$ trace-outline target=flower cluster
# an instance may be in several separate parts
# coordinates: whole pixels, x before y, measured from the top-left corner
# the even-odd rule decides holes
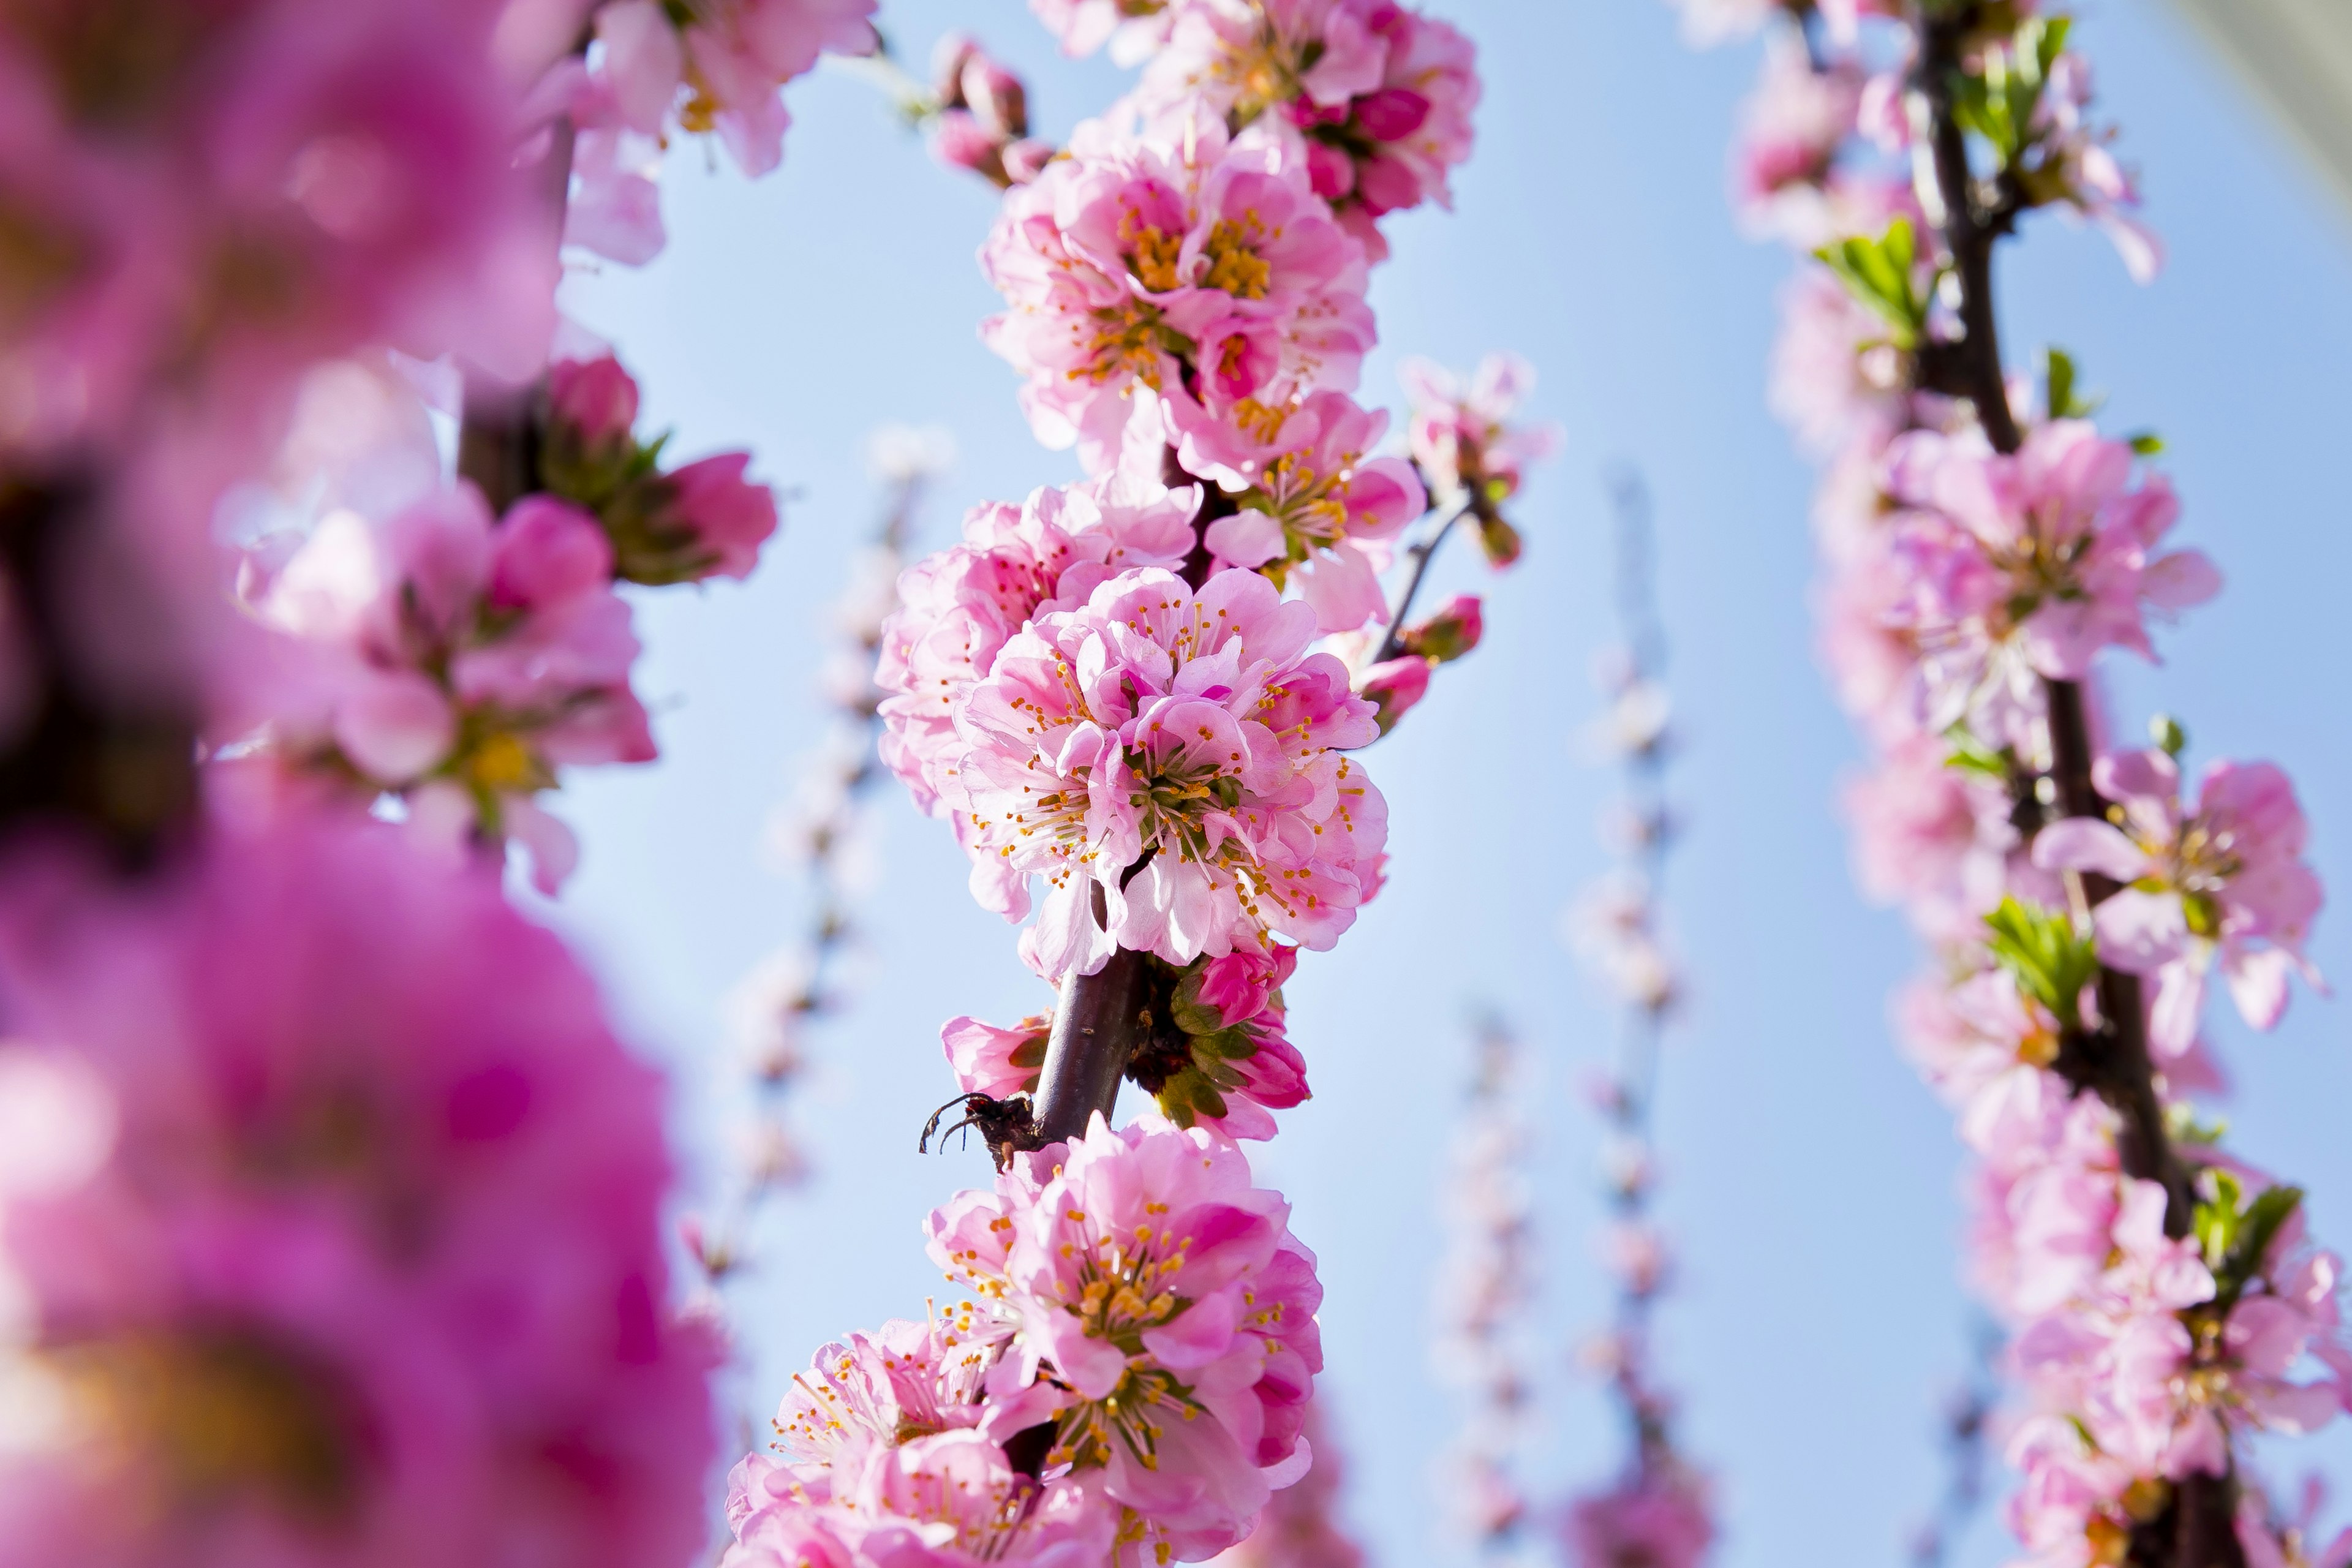
[[[1192,104],[1136,128],[1091,121],[1076,131],[1066,152],[1034,183],[1013,188],[982,252],[983,269],[1009,307],[984,325],[983,339],[1023,374],[1022,404],[1038,437],[1050,447],[1076,447],[1090,472],[1113,467],[1130,438],[1152,451],[1190,427],[1249,424],[1311,390],[1350,390],[1374,339],[1362,246],[1339,226],[1312,186],[1300,155],[1261,135],[1229,136],[1222,120]]]
[[[1456,29],[1390,0],[1182,0],[1168,8],[1169,39],[1144,71],[1135,98],[1148,110],[1196,101],[1222,113],[1234,132],[1257,124],[1298,148],[1314,188],[1376,261],[1387,255],[1377,220],[1431,200],[1450,207],[1449,171],[1469,155],[1473,140],[1472,116],[1481,92],[1472,46]]]
[[[1602,1258],[1617,1286],[1613,1321],[1580,1358],[1606,1382],[1627,1437],[1616,1477],[1577,1492],[1560,1521],[1567,1554],[1576,1568],[1697,1568],[1715,1539],[1710,1482],[1675,1441],[1673,1398],[1655,1375],[1653,1324],[1661,1297],[1672,1280],[1672,1254],[1651,1210],[1657,1181],[1652,1129],[1664,1028],[1685,986],[1662,931],[1661,893],[1666,859],[1681,826],[1665,785],[1674,739],[1664,673],[1665,644],[1653,579],[1654,548],[1645,488],[1630,473],[1613,485],[1618,521],[1615,556],[1622,640],[1596,662],[1607,710],[1596,728],[1597,750],[1622,770],[1626,794],[1604,817],[1603,833],[1624,859],[1570,911],[1570,941],[1623,1010],[1621,1039],[1612,1069],[1592,1084],[1592,1099],[1607,1128],[1602,1196],[1612,1216],[1601,1238]]]
[[[1875,755],[1848,793],[1860,877],[1871,895],[1903,906],[1937,958],[1897,1009],[1906,1047],[1954,1110],[1975,1164],[1969,1273],[2011,1335],[2006,1366],[2018,1392],[2007,1457],[2023,1474],[2009,1513],[2029,1561],[2044,1568],[2111,1568],[2155,1540],[2165,1561],[2284,1561],[2300,1549],[2277,1533],[2244,1461],[2249,1433],[2312,1431],[2352,1394],[2335,1300],[2337,1259],[2304,1241],[2300,1194],[2219,1147],[2188,1099],[2221,1085],[2200,1034],[2208,976],[2218,967],[2249,1025],[2275,1025],[2295,973],[2318,985],[2303,947],[2322,900],[2293,785],[2270,763],[2212,763],[2193,798],[2182,792],[2180,726],[2158,719],[2153,750],[2115,748],[2095,682],[2101,655],[2118,648],[2153,659],[2153,624],[2215,595],[2220,574],[2201,553],[2168,543],[2180,505],[2148,461],[2158,443],[2102,435],[2063,353],[2047,355],[2038,394],[2000,363],[1990,252],[2023,211],[2057,206],[2107,226],[2137,275],[2153,268],[2156,247],[2130,217],[2131,185],[2087,121],[2088,77],[2063,15],[1994,5],[1956,7],[1934,24],[1789,6],[1748,121],[1738,190],[1752,217],[1817,258],[1790,291],[1772,401],[1805,445],[1829,461],[1819,500],[1824,662]],[[1917,190],[1903,189],[1895,158],[1916,153]],[[1734,7],[1690,5],[1687,16],[1727,22]]]
[[[607,0],[593,5],[593,44],[551,67],[535,92],[534,102],[564,115],[576,133],[571,164],[576,180],[566,215],[566,240],[627,265],[650,261],[667,243],[658,204],[657,174],[663,151],[674,134],[715,134],[744,174],[757,177],[778,167],[789,116],[779,92],[785,83],[811,69],[822,52],[865,55],[877,44],[870,21],[878,0]]]
[[[0,1280],[6,1284],[0,1373],[11,1390],[11,1445],[0,1462],[0,1563],[328,1563],[509,1560],[550,1551],[587,1564],[683,1561],[700,1540],[703,1468],[712,1453],[705,1343],[665,1321],[659,1214],[667,1176],[656,1082],[615,1044],[580,968],[487,885],[422,862],[384,827],[286,818],[260,835],[224,834],[167,879],[130,892],[96,889],[79,868],[16,857],[0,920],[0,998],[11,1038],[0,1059],[0,1106],[29,1139],[0,1160]]]
[[[615,580],[666,584],[748,574],[778,521],[772,495],[741,478],[748,456],[730,452],[664,472],[659,440],[641,445],[634,433],[635,383],[608,356],[557,362],[548,374],[538,474],[544,487],[495,518],[474,486],[442,483],[423,408],[413,390],[375,378],[375,421],[355,426],[344,395],[298,419],[280,459],[279,489],[315,500],[322,487],[341,503],[265,541],[247,562],[247,598],[260,623],[282,635],[271,679],[255,683],[258,740],[243,760],[268,766],[289,787],[323,785],[367,803],[388,792],[404,796],[409,821],[428,839],[451,848],[516,841],[530,851],[538,884],[551,894],[569,875],[578,853],[569,830],[537,804],[564,765],[649,762],[656,754],[646,711],[629,685],[639,647]],[[270,547],[289,533],[291,553],[270,568]],[[352,474],[393,473],[401,482],[353,483]]]
[[[1433,488],[1414,458],[1381,450],[1390,419],[1350,396],[1375,331],[1365,292],[1382,215],[1447,197],[1447,173],[1466,153],[1478,85],[1461,36],[1389,0],[1041,0],[1033,7],[1074,55],[1103,47],[1146,71],[1133,93],[1051,153],[1032,138],[1021,81],[968,37],[942,40],[931,86],[881,66],[941,162],[982,174],[1005,192],[980,263],[1006,302],[982,336],[1019,374],[1021,404],[1042,443],[1076,449],[1087,478],[969,513],[961,542],[909,567],[877,649],[880,758],[968,853],[976,900],[1017,922],[1023,959],[1058,992],[1053,1006],[1006,1028],[960,1016],[941,1035],[960,1094],[933,1116],[987,1142],[999,1180],[932,1215],[933,1256],[979,1304],[824,1351],[779,1420],[781,1457],[747,1459],[730,1504],[738,1566],[926,1560],[1199,1561],[1235,1548],[1312,1461],[1302,1430],[1319,1353],[1314,1259],[1287,1235],[1286,1205],[1252,1186],[1239,1141],[1267,1139],[1308,1090],[1282,993],[1303,949],[1329,949],[1383,884],[1387,806],[1356,759],[1426,687],[1428,668],[1476,645],[1484,616],[1474,597],[1407,625],[1430,553],[1471,505],[1459,505],[1405,551],[1413,573],[1394,611],[1381,580]],[[1484,386],[1447,451],[1496,465],[1476,502],[1479,527],[1496,530],[1527,443],[1503,426],[1512,391]],[[1329,1479],[1277,1510],[1276,1535],[1236,1561],[1353,1561],[1325,1517]],[[1122,1082],[1150,1094],[1156,1110],[1122,1131],[1109,1119]]]
[[[1306,1473],[1311,1454],[1302,1436],[1312,1375],[1321,1367],[1314,1257],[1289,1235],[1283,1200],[1252,1185],[1246,1161],[1223,1139],[1149,1121],[1115,1133],[1098,1117],[1083,1139],[1017,1157],[992,1191],[966,1191],[929,1218],[931,1257],[971,1299],[926,1324],[899,1323],[823,1350],[777,1415],[778,1458],[756,1454],[738,1468],[728,1507],[738,1542],[726,1561],[736,1568],[805,1563],[883,1563],[919,1545],[929,1561],[1066,1563],[1201,1561],[1244,1539],[1273,1492]]]

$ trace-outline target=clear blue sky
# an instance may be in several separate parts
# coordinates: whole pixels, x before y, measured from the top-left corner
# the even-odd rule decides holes
[[[1527,563],[1504,581],[1455,560],[1438,586],[1489,590],[1488,642],[1369,763],[1391,804],[1394,880],[1335,954],[1309,958],[1290,994],[1317,1093],[1262,1163],[1325,1262],[1328,1384],[1350,1451],[1352,1515],[1382,1563],[1460,1560],[1438,1525],[1429,1463],[1456,1418],[1426,1354],[1439,1168],[1473,1004],[1501,1005],[1536,1042],[1546,1290],[1536,1331],[1549,1419],[1536,1479],[1550,1488],[1614,1460],[1597,1395],[1560,1368],[1603,1301],[1590,1251],[1592,1128],[1573,1085],[1608,1049],[1612,1017],[1557,942],[1559,908],[1604,863],[1591,825],[1611,782],[1583,763],[1575,735],[1594,710],[1587,658],[1608,634],[1603,463],[1638,461],[1656,490],[1690,831],[1671,892],[1697,997],[1664,1068],[1665,1211],[1686,1265],[1663,1337],[1694,1450],[1723,1477],[1724,1565],[1889,1563],[1939,1481],[1932,1413],[1964,1357],[1965,1301],[1955,1281],[1958,1153],[1947,1119],[1888,1046],[1885,997],[1916,960],[1909,937],[1852,892],[1833,792],[1856,751],[1810,655],[1808,474],[1761,406],[1780,254],[1739,240],[1722,204],[1726,142],[1753,55],[1690,56],[1649,0],[1451,0],[1442,7],[1481,43],[1489,91],[1454,213],[1407,217],[1373,290],[1382,334],[1364,396],[1393,399],[1395,357],[1518,349],[1543,371],[1539,407],[1570,438],[1520,506]],[[761,824],[818,732],[824,612],[876,502],[858,452],[877,422],[943,423],[963,454],[925,522],[936,544],[965,505],[1072,477],[1069,458],[1035,447],[973,325],[995,303],[972,261],[993,197],[932,165],[863,82],[827,71],[795,86],[785,168],[750,186],[686,146],[671,158],[669,251],[652,268],[580,279],[574,309],[617,342],[687,455],[748,444],[764,475],[792,492],[785,531],[750,586],[644,596],[642,690],[659,709],[660,765],[583,775],[563,803],[587,849],[559,920],[588,947],[635,1038],[675,1066],[694,1184],[710,1181],[714,1100],[735,1081],[719,1051],[719,998],[804,918],[804,893],[761,862]],[[2352,646],[2342,608],[2352,574],[2340,457],[2352,340],[2347,230],[2265,124],[2160,6],[2106,0],[2080,30],[2173,253],[2162,280],[2137,290],[2095,234],[2042,220],[2003,263],[2010,342],[2064,342],[2124,428],[2159,428],[2188,507],[2184,533],[2223,563],[2229,594],[2163,641],[2168,667],[2125,670],[2116,700],[2129,725],[2160,704],[2188,722],[2198,754],[2273,755],[2298,777],[2329,884],[2352,889]],[[985,1179],[980,1152],[918,1159],[915,1130],[950,1089],[935,1028],[957,1012],[1010,1020],[1041,1002],[1004,926],[972,905],[949,835],[888,797],[862,1000],[814,1039],[815,1073],[796,1110],[817,1176],[777,1214],[762,1278],[742,1300],[759,1405],[825,1337],[920,1308],[938,1284],[919,1248],[919,1216],[954,1187]],[[2231,1114],[2243,1152],[2311,1184],[2316,1228],[2352,1243],[2352,1153],[2337,1130],[2352,1092],[2343,1011],[2303,995],[2275,1038],[2217,1026],[2241,1087]],[[1108,67],[1059,62],[1019,0],[887,0],[884,19],[918,60],[946,26],[967,26],[1029,72],[1038,119],[1056,134],[1115,92]],[[2352,984],[2352,917],[2323,919],[2315,957]],[[1988,1524],[1965,1560],[1998,1562],[2000,1532]],[[2303,1447],[2350,1470],[2346,1440]]]

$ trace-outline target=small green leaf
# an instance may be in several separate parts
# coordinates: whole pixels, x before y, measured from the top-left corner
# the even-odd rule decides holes
[[[2158,455],[2165,450],[2165,443],[2159,436],[2150,430],[2131,434],[2126,439],[2131,449],[2139,456],[2147,457]]]
[[[2188,738],[2184,728],[2170,714],[2159,713],[2153,716],[2149,722],[2150,736],[2155,744],[2169,755],[2177,759],[2186,748]]]
[[[1950,749],[1945,761],[1947,766],[2006,784],[2015,770],[2015,759],[2012,748],[1991,749],[1962,722],[1945,731]]]
[[[1982,918],[1990,933],[1990,952],[1996,963],[2013,976],[2021,992],[2041,1005],[2069,1030],[2081,1028],[2080,994],[2095,977],[2099,967],[2094,941],[2076,932],[2068,916],[2009,896],[1995,910]]]

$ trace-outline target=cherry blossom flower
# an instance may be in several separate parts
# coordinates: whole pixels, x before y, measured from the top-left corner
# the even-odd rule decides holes
[[[1029,0],[1032,12],[1059,39],[1066,53],[1075,58],[1087,56],[1108,43],[1112,58],[1123,67],[1136,65],[1166,41],[1177,10],[1177,0]]]
[[[2172,755],[2153,749],[2103,757],[2094,766],[2094,783],[2114,805],[2109,822],[2074,817],[2042,829],[2032,850],[2037,865],[2102,873],[2124,886],[2093,910],[2104,961],[2157,979],[2149,1044],[2168,1056],[2185,1051],[2195,1039],[2208,972],[2218,964],[2242,1016],[2256,1029],[2273,1028],[2287,1005],[2289,973],[2299,972],[2315,986],[2321,982],[2301,950],[2324,899],[2318,879],[2302,858],[2308,830],[2289,779],[2273,764],[2218,762],[2207,769],[2193,807],[2181,802],[2179,768]]]
[[[37,1441],[0,1455],[0,1563],[352,1564],[517,1561],[545,1552],[587,1565],[685,1560],[703,1539],[702,1479],[713,1434],[705,1376],[713,1347],[667,1321],[659,1212],[667,1178],[656,1080],[614,1040],[586,975],[490,885],[420,861],[377,824],[325,824],[287,816],[260,837],[219,827],[195,862],[135,890],[108,890],[63,865],[17,864],[0,918],[0,984],[16,1040],[99,1093],[112,1136],[47,1152],[44,1180],[26,1182],[18,1147],[0,1184],[0,1269],[29,1306],[29,1372],[55,1418]]]
[[[1864,81],[1860,67],[1843,60],[1817,70],[1801,38],[1776,35],[1767,45],[1764,66],[1755,92],[1744,106],[1733,159],[1732,200],[1745,227],[1756,237],[1784,236],[1800,246],[1819,245],[1839,237],[1822,207],[1842,143],[1854,132]]]
[[[190,10],[167,0],[135,0],[96,26],[69,5],[38,5],[0,40],[0,94],[11,105],[0,139],[14,256],[0,336],[0,451],[47,452],[118,437],[162,414],[233,469],[271,438],[291,380],[311,362],[377,342],[428,357],[455,350],[503,374],[531,370],[553,324],[554,259],[510,196],[511,104],[488,47],[494,8],[455,0],[358,0],[332,6],[246,5]],[[137,70],[125,69],[118,47],[125,37],[170,40]]]
[[[1454,28],[1388,0],[1196,0],[1174,8],[1171,35],[1144,74],[1137,97],[1147,108],[1164,109],[1197,97],[1223,116],[1234,130],[1264,123],[1297,139],[1316,189],[1376,261],[1388,253],[1375,220],[1430,199],[1450,206],[1447,174],[1471,152],[1473,113],[1481,93],[1473,45]]]
[[[1271,1492],[1306,1473],[1311,1454],[1300,1436],[1321,1347],[1313,1314],[1321,1298],[1311,1255],[1286,1232],[1287,1205],[1254,1185],[1239,1151],[1203,1130],[1181,1130],[1150,1120],[1115,1133],[1097,1114],[1084,1139],[1015,1162],[992,1194],[968,1193],[930,1218],[931,1254],[954,1281],[972,1285],[1017,1331],[1013,1348],[988,1378],[991,1401],[1027,1394],[1055,1426],[1046,1465],[1100,1474],[1104,1493],[1139,1517],[1179,1561],[1200,1561],[1246,1535]]]
[[[529,846],[541,889],[559,887],[577,855],[568,831],[533,803],[562,764],[649,761],[656,754],[646,713],[627,684],[637,649],[627,605],[612,592],[612,545],[592,517],[547,496],[529,497],[494,524],[478,492],[461,484],[405,510],[379,530],[351,511],[330,517],[258,596],[263,620],[295,637],[300,662],[283,681],[268,736],[269,753],[286,767],[352,784],[367,798],[387,790],[406,793],[416,830],[454,845],[471,834],[512,835]]]
[[[982,268],[1009,307],[983,324],[983,339],[1023,375],[1022,404],[1039,439],[1051,447],[1076,447],[1088,471],[1100,473],[1114,463],[1130,419],[1150,419],[1163,399],[1178,405],[1177,418],[1212,417],[1248,398],[1270,407],[1318,387],[1351,388],[1373,338],[1361,246],[1336,225],[1297,162],[1272,142],[1228,139],[1222,124],[1192,112],[1139,132],[1093,121],[1075,132],[1067,153],[1033,183],[1012,191],[982,251]]]
[[[1535,369],[1518,355],[1496,353],[1483,360],[1468,382],[1428,360],[1410,357],[1399,365],[1399,376],[1412,406],[1409,434],[1412,454],[1421,472],[1442,501],[1474,493],[1498,501],[1517,492],[1528,466],[1556,455],[1564,438],[1558,426],[1513,424],[1510,416],[1535,388]]]
[[[2103,439],[2086,422],[2068,419],[2033,427],[2014,457],[1994,455],[1976,442],[1923,431],[1902,437],[1892,458],[1895,493],[1914,507],[1896,547],[1914,584],[1914,601],[1896,615],[1920,642],[1932,728],[1944,728],[1972,706],[1991,700],[2031,700],[2033,678],[2079,679],[2099,649],[2117,646],[2153,658],[2146,626],[2147,610],[2177,610],[2203,602],[2219,590],[2219,574],[2201,552],[2157,552],[2179,511],[2169,484],[2158,475],[2133,483],[2134,453],[2128,444]]]
[[[1218,563],[1261,571],[1280,588],[1291,585],[1316,609],[1318,631],[1352,631],[1386,614],[1387,605],[1377,574],[1389,564],[1388,542],[1427,510],[1427,496],[1412,465],[1400,458],[1371,456],[1387,428],[1386,412],[1367,412],[1342,392],[1318,392],[1286,408],[1244,407],[1244,434],[1214,426],[1187,430],[1178,449],[1181,465],[1236,495],[1238,510],[1209,525],[1204,537]]]
[[[1855,878],[1867,898],[1903,907],[1924,935],[1944,941],[1980,937],[1979,919],[2011,892],[2052,906],[2063,901],[2057,880],[2030,864],[2013,815],[2018,809],[2006,782],[1955,763],[1945,737],[1914,734],[1890,744],[1869,771],[1848,779],[1843,801],[1852,834]]]
[[[690,5],[666,5],[656,0],[613,0],[595,8],[595,47],[586,58],[559,62],[538,97],[559,104],[579,132],[572,171],[577,178],[566,238],[632,266],[650,259],[664,245],[656,184],[661,148],[673,133],[715,133],[739,168],[754,178],[778,167],[789,117],[779,93],[784,84],[812,68],[822,52],[867,55],[878,42],[869,21],[878,0],[697,0]]]
[[[983,905],[1017,921],[1030,912],[1029,879],[1045,875],[1051,889],[1041,921],[1024,940],[1034,966],[1050,978],[1097,969],[1116,945],[1181,964],[1281,937],[1323,950],[1351,924],[1386,836],[1386,804],[1344,750],[1375,737],[1371,707],[1349,693],[1346,668],[1330,655],[1307,652],[1314,616],[1254,572],[1220,572],[1195,595],[1173,573],[1142,568],[1098,585],[1083,609],[1044,613],[1008,642],[954,715],[965,748],[943,782],[974,864],[973,890]]]
[[[1111,1548],[1118,1514],[1084,1485],[1062,1481],[1043,1484],[1015,1469],[1001,1447],[975,1431],[959,1430],[893,1439],[859,1430],[847,1439],[826,1473],[822,1501],[794,1492],[754,1497],[748,1485],[730,1514],[737,1539],[721,1559],[723,1568],[967,1568],[1005,1561],[1047,1568],[1083,1568],[1104,1562]]]
[[[1196,487],[1174,490],[1113,479],[1073,486],[1040,488],[1019,506],[997,502],[974,509],[963,521],[964,542],[931,555],[907,571],[898,584],[901,605],[884,625],[874,682],[884,693],[880,755],[927,812],[946,814],[940,794],[944,770],[961,752],[954,715],[971,687],[989,674],[1006,642],[1040,613],[1079,606],[1104,580],[1136,566],[1181,567],[1193,546],[1192,519],[1201,500]]]

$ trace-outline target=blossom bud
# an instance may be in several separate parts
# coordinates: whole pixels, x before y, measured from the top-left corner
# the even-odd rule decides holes
[[[1405,651],[1424,657],[1435,663],[1449,662],[1471,652],[1480,642],[1483,630],[1482,601],[1475,595],[1459,595],[1433,616],[1404,631],[1400,643]]]
[[[1487,515],[1478,518],[1480,543],[1490,565],[1498,569],[1507,568],[1516,563],[1520,557],[1523,546],[1520,535],[1515,528],[1497,515]]]
[[[1373,666],[1365,675],[1357,689],[1358,695],[1375,704],[1375,720],[1381,734],[1387,735],[1401,717],[1426,695],[1432,666],[1430,659],[1421,656],[1405,656]]]
[[[736,452],[702,459],[644,484],[604,513],[617,552],[615,576],[651,586],[698,580],[711,576],[745,577],[756,563],[760,549],[778,526],[778,511],[772,491],[743,478],[750,454]]]
[[[966,106],[983,127],[1001,142],[1025,138],[1029,130],[1024,85],[1017,76],[982,52],[975,49],[963,63],[960,75],[961,95]]]
[[[932,121],[930,137],[932,155],[943,165],[979,173],[992,179],[1003,163],[996,140],[968,109],[955,108],[941,111]]]
[[[597,447],[629,435],[638,414],[639,395],[635,382],[613,356],[606,355],[592,361],[562,360],[549,367],[547,387],[551,420],[569,427],[584,447]]]
[[[941,37],[933,52],[933,95],[940,110],[969,108],[969,104],[963,94],[963,77],[966,64],[982,56],[978,44],[969,35],[960,32],[951,32]]]

